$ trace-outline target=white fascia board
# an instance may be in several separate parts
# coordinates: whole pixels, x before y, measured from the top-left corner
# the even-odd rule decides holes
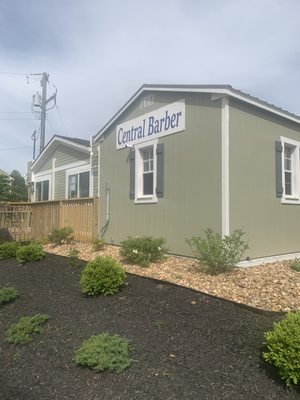
[[[90,153],[91,149],[90,145],[89,147],[75,143],[65,139],[56,137],[53,137],[51,140],[43,150],[42,152],[32,164],[31,169],[33,170],[38,167],[38,166],[45,155],[53,146],[58,144],[59,143],[65,144],[66,146],[74,148],[86,153]]]
[[[261,102],[251,98],[252,97],[242,93],[237,93],[234,89],[230,89],[225,87],[209,87],[205,88],[193,87],[176,86],[172,87],[162,86],[164,87],[156,86],[146,86],[141,87],[125,104],[113,117],[93,138],[93,142],[96,142],[102,135],[119,117],[144,91],[150,91],[177,92],[200,93],[208,93],[212,94],[225,95],[239,100],[247,103],[276,115],[280,116],[284,118],[300,124],[300,119],[283,111],[278,110],[270,105],[266,104],[262,104]]]
[[[229,100],[227,96],[222,98],[222,109],[221,113],[222,118],[221,133],[221,153],[222,171],[221,175],[222,181],[221,187],[222,207],[222,236],[229,235],[230,233],[230,209],[229,176],[229,140],[229,120],[230,116],[229,111]]]

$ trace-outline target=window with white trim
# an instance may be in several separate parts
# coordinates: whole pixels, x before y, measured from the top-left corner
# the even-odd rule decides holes
[[[282,138],[282,172],[283,194],[283,200],[289,202],[300,202],[300,142],[284,138]]]
[[[86,171],[84,172],[68,175],[68,198],[80,198],[89,197],[90,174],[91,173],[88,172],[90,171]]]
[[[149,142],[147,143],[136,147],[135,151],[136,155],[135,164],[136,162],[135,173],[135,202],[157,202],[156,189],[156,175],[157,171],[156,164],[156,150],[157,142],[149,144]]]
[[[45,201],[49,200],[49,180],[43,180],[45,181],[40,181],[36,182],[35,187],[35,201]]]

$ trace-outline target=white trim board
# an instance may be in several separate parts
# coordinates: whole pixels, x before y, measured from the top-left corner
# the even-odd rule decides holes
[[[227,96],[222,98],[222,107],[221,140],[221,149],[222,169],[221,176],[222,182],[221,186],[222,208],[222,236],[229,235],[230,231],[229,191],[229,100]]]

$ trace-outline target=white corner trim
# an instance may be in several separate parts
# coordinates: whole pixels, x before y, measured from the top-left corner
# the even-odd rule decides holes
[[[230,231],[229,212],[229,100],[228,96],[222,98],[222,102],[221,121],[222,119],[221,128],[221,144],[222,172],[221,174],[222,180],[222,236],[229,235]]]
[[[55,198],[55,170],[56,162],[56,158],[53,158],[52,161],[52,187],[51,196],[50,200],[54,200]]]

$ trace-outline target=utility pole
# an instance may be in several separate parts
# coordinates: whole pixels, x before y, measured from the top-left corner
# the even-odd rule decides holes
[[[46,98],[47,86],[49,76],[50,75],[44,72],[43,71],[41,83],[42,91],[42,96],[41,113],[41,117],[40,136],[40,149],[39,153],[41,153],[43,150],[45,146],[45,134],[46,114],[46,106],[47,102]]]
[[[47,111],[48,111],[56,106],[56,100],[57,88],[55,93],[51,97],[47,99],[47,85],[49,77],[49,74],[45,72],[41,73],[31,74],[32,75],[42,75],[41,83],[42,92],[42,96],[38,92],[33,96],[32,107],[32,112],[39,117],[41,121],[40,126],[40,143],[39,154],[42,152],[45,146],[45,135],[46,115]],[[55,105],[47,109],[47,104],[53,100]],[[38,106],[39,110],[38,111],[33,108]]]

